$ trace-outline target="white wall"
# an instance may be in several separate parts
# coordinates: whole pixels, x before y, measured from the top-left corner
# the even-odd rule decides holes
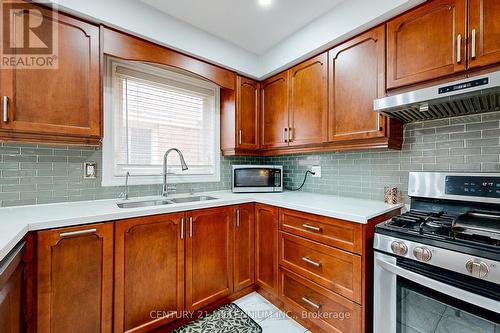
[[[47,0],[59,5],[60,9],[88,19],[97,22],[106,24],[180,51],[193,55],[254,78],[265,78],[305,59],[316,53],[323,51],[420,3],[426,0],[345,0],[332,10],[282,41],[262,56],[258,56],[235,45],[154,9],[138,1],[132,0]]]

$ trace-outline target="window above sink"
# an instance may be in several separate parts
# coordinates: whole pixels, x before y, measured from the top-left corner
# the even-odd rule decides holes
[[[163,153],[174,146],[182,151],[190,168],[186,172],[182,172],[177,160],[169,164],[169,172],[176,173],[168,178],[175,183],[202,182],[220,181],[220,124],[219,89],[215,84],[166,67],[107,58],[107,70],[105,89],[105,133],[103,143],[103,186],[123,185],[126,172],[131,172],[130,185],[162,184]]]

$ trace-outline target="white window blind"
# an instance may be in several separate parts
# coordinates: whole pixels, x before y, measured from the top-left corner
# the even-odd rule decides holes
[[[219,127],[218,88],[211,83],[154,66],[111,61],[111,67],[109,91],[110,102],[106,118],[110,119],[105,136],[105,147],[112,148],[104,152],[103,159],[103,184],[116,185],[116,181],[120,182],[128,170],[137,183],[160,183],[164,152],[171,148],[177,148],[182,151],[189,169],[181,173],[179,158],[175,153],[169,157],[169,171],[180,174],[171,181],[181,182],[202,181],[217,181],[219,177]]]

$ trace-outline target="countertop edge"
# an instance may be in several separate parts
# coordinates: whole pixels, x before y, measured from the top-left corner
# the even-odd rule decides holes
[[[16,234],[0,248],[0,261],[2,261],[9,253],[25,236],[28,232],[56,228],[68,227],[85,224],[100,223],[125,219],[186,211],[250,203],[266,204],[282,208],[344,220],[356,223],[365,224],[371,219],[403,207],[405,204],[399,204],[387,207],[369,216],[338,212],[321,208],[316,208],[300,204],[285,202],[281,200],[258,198],[251,195],[239,198],[225,198],[215,201],[208,201],[185,204],[180,204],[175,206],[159,207],[148,209],[138,209],[134,211],[130,210],[121,212],[112,212],[104,214],[74,217],[74,218],[57,219],[43,222],[31,223],[27,223],[19,226],[19,230],[12,233]]]

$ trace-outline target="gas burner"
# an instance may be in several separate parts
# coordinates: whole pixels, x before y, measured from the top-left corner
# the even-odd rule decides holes
[[[417,210],[410,210],[410,211],[396,217],[384,224],[389,228],[393,228],[402,232],[417,233],[421,235],[428,235],[436,237],[450,237],[451,229],[453,223],[456,217],[448,214],[444,211],[436,212],[428,212]]]

